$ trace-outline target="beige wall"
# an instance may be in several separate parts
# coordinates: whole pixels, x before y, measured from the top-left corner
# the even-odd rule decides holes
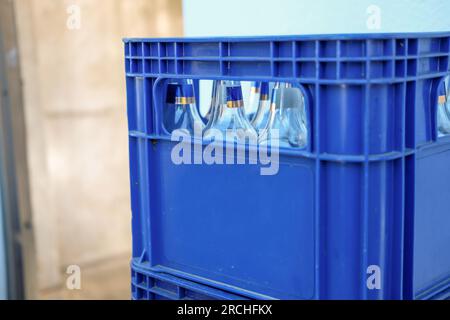
[[[122,37],[130,36],[137,37],[176,36],[182,35],[181,14],[181,4],[179,0],[15,0],[25,103],[29,154],[30,181],[38,262],[37,276],[41,289],[61,285],[66,266],[70,264],[87,265],[120,255],[129,255],[131,244],[127,138]],[[81,10],[80,29],[70,30],[66,24],[68,17],[67,6],[77,4]]]

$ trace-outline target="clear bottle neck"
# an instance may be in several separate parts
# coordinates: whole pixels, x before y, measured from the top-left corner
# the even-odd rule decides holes
[[[291,83],[283,83],[277,82],[274,87],[272,91],[272,96],[270,106],[271,104],[271,111],[273,112],[277,111],[277,110],[281,112],[285,109],[296,108],[300,106],[303,99],[302,95],[299,89],[294,87]]]

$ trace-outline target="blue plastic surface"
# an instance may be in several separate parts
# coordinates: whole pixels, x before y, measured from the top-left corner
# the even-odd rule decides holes
[[[446,298],[450,292],[450,137],[437,138],[436,109],[439,83],[450,71],[450,33],[425,33],[420,34],[378,34],[268,37],[163,39],[125,39],[125,58],[129,131],[133,242],[133,295],[134,299],[163,297],[175,299],[184,297],[179,288],[197,288],[202,294],[189,293],[193,299],[217,298],[296,299],[413,299]],[[168,79],[190,79],[222,79],[260,81],[289,81],[300,87],[305,95],[309,137],[307,147],[301,150],[281,149],[279,173],[273,176],[259,176],[259,165],[174,165],[169,155],[174,145],[162,126],[162,111]],[[367,288],[368,267],[378,265],[381,271],[381,289]],[[154,295],[163,286],[171,287],[169,295]]]

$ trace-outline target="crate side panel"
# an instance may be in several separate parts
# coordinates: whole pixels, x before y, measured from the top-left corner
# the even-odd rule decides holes
[[[423,158],[417,159],[416,166],[415,216],[414,221],[414,287],[416,295],[419,291],[429,288],[434,285],[439,281],[445,278],[450,279],[450,252],[449,248],[450,240],[450,190],[449,186],[450,180],[450,144],[447,151],[434,154]]]
[[[174,143],[160,141],[155,147],[154,157],[150,161],[151,170],[158,172],[158,181],[152,182],[160,187],[158,192],[160,207],[151,213],[152,231],[155,237],[153,249],[154,265],[160,265],[198,276],[240,287],[266,295],[282,298],[293,298],[310,299],[314,293],[314,260],[313,199],[314,182],[312,170],[314,162],[303,159],[285,163],[281,160],[278,174],[271,176],[261,176],[259,165],[173,165],[170,156]]]

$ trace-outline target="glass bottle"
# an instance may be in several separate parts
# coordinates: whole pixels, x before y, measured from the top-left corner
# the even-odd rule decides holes
[[[449,87],[449,83],[450,77],[447,77],[440,85],[438,91],[437,123],[438,129],[438,136],[442,136],[450,134],[450,97],[448,91]]]
[[[166,108],[163,110],[164,114],[164,127],[170,134],[175,130],[181,130],[186,134],[194,136],[196,132],[194,131],[195,127],[200,133],[204,126],[204,125],[198,112],[195,101],[195,97],[193,85],[191,80],[187,80],[182,83],[169,83],[167,87]]]
[[[261,82],[260,91],[259,103],[257,111],[253,118],[251,123],[254,128],[258,131],[264,129],[268,123],[270,111],[269,88],[269,83],[265,82]]]
[[[216,90],[216,94],[214,99],[215,103],[211,119],[206,126],[204,132],[204,140],[224,140],[231,136],[235,142],[236,141],[244,143],[252,140],[256,142],[257,138],[257,134],[246,117],[244,111],[243,106],[242,89],[239,81],[229,81],[221,80],[217,82]]]
[[[261,93],[261,82],[257,81],[253,81],[251,84],[250,90],[250,94],[248,99],[248,103],[245,106],[244,111],[246,116],[249,121],[253,121],[252,120],[257,112],[259,104]]]
[[[212,117],[213,111],[215,108],[215,102],[217,90],[217,85],[219,81],[217,80],[213,80],[212,86],[212,90],[210,106],[208,111],[204,118],[209,122]]]
[[[265,129],[261,132],[259,142],[262,144],[270,144],[272,139],[278,138],[280,147],[290,147],[301,148],[307,145],[307,130],[305,108],[303,95],[299,88],[294,87],[289,83],[281,83],[277,82],[273,88],[270,108],[269,119]],[[277,135],[273,134],[276,130]]]

